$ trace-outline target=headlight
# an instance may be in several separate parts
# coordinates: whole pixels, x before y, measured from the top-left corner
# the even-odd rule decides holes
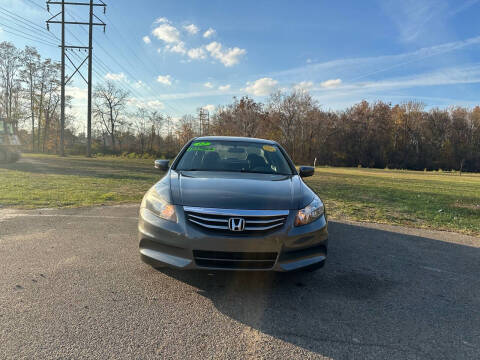
[[[324,205],[318,196],[315,195],[313,201],[307,206],[303,209],[299,210],[296,216],[295,221],[295,226],[300,226],[308,224],[316,220],[321,217],[324,213]]]
[[[149,210],[159,217],[168,221],[177,222],[177,219],[174,205],[169,203],[159,195],[154,186],[147,193],[144,197],[142,202],[141,207]]]

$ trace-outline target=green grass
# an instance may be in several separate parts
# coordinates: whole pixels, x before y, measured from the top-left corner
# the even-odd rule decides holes
[[[162,173],[153,168],[153,160],[104,157],[87,159],[83,157],[73,157],[60,158],[55,156],[26,154],[20,163],[9,165],[0,165],[0,207],[32,208],[55,207],[77,207],[107,204],[116,204],[138,202],[146,191],[157,181],[161,178]]]
[[[454,231],[469,234],[480,235],[480,174],[454,174],[450,173],[346,168],[317,168],[315,176],[307,179],[307,183],[321,196],[325,203],[329,214],[334,218],[341,218],[350,220],[396,224],[425,228]]]
[[[328,214],[333,218],[342,219],[403,225],[453,231],[480,236],[480,174],[454,174],[450,173],[344,168],[328,168],[318,167],[315,176],[305,180],[319,194],[326,204]],[[147,189],[161,177],[162,173],[153,168],[153,160],[107,157],[87,159],[83,157],[59,158],[55,156],[37,155],[27,154],[20,163],[9,165],[0,165],[0,207],[32,208],[55,207],[74,207],[128,203],[138,203]]]

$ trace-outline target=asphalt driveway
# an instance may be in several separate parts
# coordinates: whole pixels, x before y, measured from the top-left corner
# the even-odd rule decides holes
[[[331,222],[329,256],[327,266],[319,272],[290,274],[157,271],[139,261],[136,233],[137,207],[122,206],[85,209],[21,211],[0,210],[0,358],[71,358],[124,359],[173,358],[223,359],[250,358],[283,359],[304,358],[365,359],[480,359],[480,239],[461,235],[386,226]]]

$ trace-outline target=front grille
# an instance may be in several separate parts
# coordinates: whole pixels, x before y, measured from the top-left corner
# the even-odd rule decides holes
[[[225,252],[211,251],[193,250],[193,253],[196,265],[200,267],[231,269],[246,269],[250,270],[261,269],[271,269],[274,265],[278,254],[274,252],[257,252],[253,253],[249,252]]]
[[[241,210],[219,209],[188,207],[184,207],[185,216],[188,221],[195,225],[212,231],[235,234],[248,233],[262,233],[278,229],[284,225],[288,216],[288,210]],[[245,220],[245,227],[243,231],[230,231],[228,222],[230,218],[241,218]]]

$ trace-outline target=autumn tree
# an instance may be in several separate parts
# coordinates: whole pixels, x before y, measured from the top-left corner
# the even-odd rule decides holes
[[[115,152],[116,146],[115,148],[116,127],[125,120],[124,117],[126,109],[129,93],[119,87],[111,81],[107,81],[104,85],[97,85],[94,92],[94,115],[97,120],[99,120],[110,137],[112,146],[112,151]]]
[[[17,127],[21,110],[20,109],[20,104],[18,100],[21,92],[21,84],[20,77],[22,54],[14,45],[8,42],[2,42],[0,45],[0,86],[1,90],[0,105],[0,115],[13,123],[15,127]]]

